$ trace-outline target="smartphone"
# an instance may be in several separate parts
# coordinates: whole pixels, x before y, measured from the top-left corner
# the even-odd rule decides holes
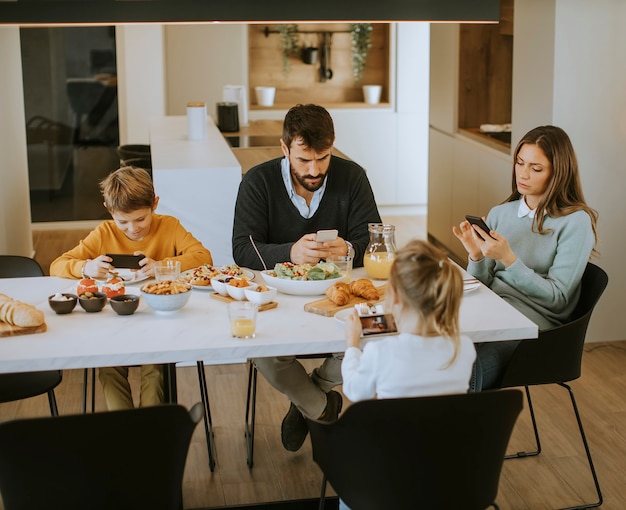
[[[333,241],[337,238],[338,234],[338,230],[334,229],[329,230],[321,230],[317,231],[316,236],[316,242],[320,243]]]
[[[476,216],[466,215],[466,219],[469,223],[473,225],[477,225],[481,229],[488,235],[493,239],[493,237],[489,233],[491,229],[489,228],[482,218]]]
[[[398,334],[398,332],[395,320],[393,314],[380,314],[376,315],[368,315],[360,316],[359,318],[361,322],[362,330],[361,336],[364,338],[368,338],[373,336]]]
[[[113,259],[110,264],[116,268],[140,269],[139,261],[146,257],[143,255],[119,254],[112,254],[106,253],[107,256]]]

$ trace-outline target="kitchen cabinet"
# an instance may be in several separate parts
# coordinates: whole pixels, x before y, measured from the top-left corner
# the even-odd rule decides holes
[[[507,198],[510,193],[512,165],[511,158],[494,149],[485,146],[475,141],[459,137],[454,137],[435,129],[430,129],[430,162],[428,204],[428,237],[445,247],[460,264],[465,265],[467,254],[461,244],[452,233],[452,226],[457,225],[464,220],[466,214],[486,216],[490,209]]]

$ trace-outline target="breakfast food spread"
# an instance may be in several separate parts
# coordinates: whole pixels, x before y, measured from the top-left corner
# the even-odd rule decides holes
[[[378,291],[371,281],[366,278],[361,278],[354,281],[350,282],[349,287],[352,294],[362,297],[368,300],[377,300],[380,296]]]
[[[272,276],[280,278],[295,280],[327,280],[342,277],[341,273],[336,265],[331,262],[320,262],[315,265],[307,264],[296,264],[289,262],[282,262],[275,265]]]
[[[339,282],[332,285],[327,289],[325,293],[328,298],[334,303],[340,306],[347,304],[351,298],[351,294],[349,285],[343,282]]]
[[[221,276],[225,276],[241,278],[245,279],[247,276],[240,266],[234,264],[221,267],[215,267],[208,264],[203,264],[203,265],[185,272],[184,276],[184,280],[194,286],[209,286],[211,279]]]
[[[94,293],[99,291],[98,286],[96,280],[91,278],[84,278],[79,281],[76,294],[80,296],[88,292]]]
[[[339,282],[334,284],[327,289],[325,293],[328,298],[336,305],[342,306],[348,303],[353,296],[363,297],[368,300],[377,300],[380,298],[380,294],[376,288],[370,280],[365,278],[361,278],[347,284],[343,282]]]
[[[228,280],[227,284],[234,287],[238,287],[241,288],[246,287],[250,285],[248,281],[245,279],[236,278],[232,278]]]
[[[165,280],[158,282],[144,285],[141,289],[142,291],[150,294],[165,295],[177,294],[189,291],[191,288],[190,284],[180,281]]]
[[[107,298],[125,294],[125,286],[124,282],[116,273],[112,273],[109,279],[104,283],[102,287],[102,291],[106,294]]]
[[[32,305],[14,299],[4,294],[0,294],[0,320],[10,325],[21,327],[34,327],[41,326],[45,321],[43,312]]]
[[[200,266],[187,272],[184,277],[185,281],[193,285],[200,286],[209,286],[211,278],[213,278],[222,274],[220,270],[219,270],[213,266],[206,264]]]

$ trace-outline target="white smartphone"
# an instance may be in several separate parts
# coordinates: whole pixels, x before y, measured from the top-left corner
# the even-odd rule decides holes
[[[317,231],[316,236],[316,242],[320,243],[333,241],[337,238],[338,234],[338,230],[334,229],[329,230],[321,230]]]

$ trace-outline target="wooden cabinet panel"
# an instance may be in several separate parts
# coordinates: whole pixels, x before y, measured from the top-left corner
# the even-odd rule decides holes
[[[333,103],[363,103],[362,84],[383,84],[381,103],[389,102],[389,93],[390,25],[386,23],[373,24],[372,37],[372,46],[368,54],[367,62],[361,82],[355,84],[352,72],[352,58],[350,24],[302,24],[298,26],[300,46],[316,46],[321,52],[322,36],[316,32],[333,32],[332,36],[330,66],[333,72],[332,78],[322,82],[319,77],[320,60],[316,65],[305,64],[299,56],[289,57],[290,70],[287,75],[283,74],[283,61],[279,43],[279,34],[275,32],[276,25],[249,25],[248,32],[249,62],[249,94],[251,109],[262,108],[257,105],[254,91],[256,86],[276,86],[275,107],[280,108],[288,107],[294,104],[312,102],[329,106]],[[265,34],[265,28],[269,28],[269,35]]]

